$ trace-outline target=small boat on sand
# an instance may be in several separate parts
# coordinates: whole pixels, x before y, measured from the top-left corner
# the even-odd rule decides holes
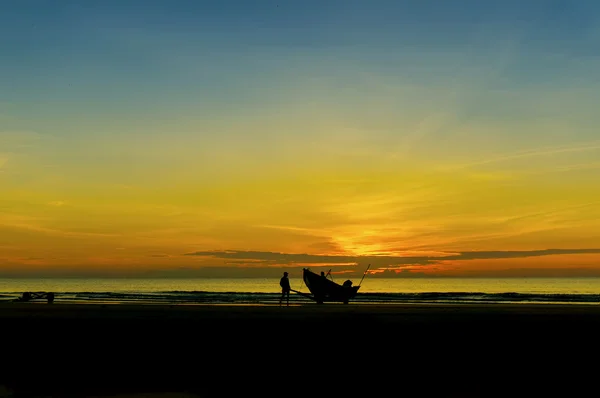
[[[347,304],[355,297],[361,285],[353,286],[352,280],[347,280],[341,285],[328,278],[322,273],[320,275],[312,271],[308,268],[303,268],[303,280],[312,295],[308,295],[295,290],[294,291],[317,302],[319,304],[326,302],[340,302]]]

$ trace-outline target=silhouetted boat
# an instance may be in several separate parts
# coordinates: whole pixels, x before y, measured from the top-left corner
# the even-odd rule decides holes
[[[294,291],[312,299],[321,304],[327,301],[330,302],[341,302],[348,305],[349,300],[355,297],[361,285],[355,286],[352,285],[352,281],[346,280],[342,285],[338,284],[322,275],[316,274],[307,268],[303,268],[303,279],[312,296],[307,295],[297,291]]]

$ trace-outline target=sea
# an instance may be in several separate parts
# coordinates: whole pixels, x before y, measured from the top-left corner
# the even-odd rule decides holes
[[[124,278],[112,279],[46,278],[0,279],[0,301],[15,301],[25,292],[39,293],[52,292],[55,298],[54,303],[89,303],[118,304],[131,303],[192,305],[203,304],[278,305],[280,297],[279,275],[275,278],[223,279],[148,279]],[[600,303],[600,278],[380,278],[368,276],[359,282],[360,288],[355,298],[351,300],[352,304],[446,303],[467,304],[474,303],[585,304],[595,305]],[[311,293],[301,279],[290,278],[292,289],[290,304],[303,304],[314,303]]]

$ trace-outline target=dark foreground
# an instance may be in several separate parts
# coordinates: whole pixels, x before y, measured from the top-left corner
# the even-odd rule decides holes
[[[571,396],[597,395],[600,330],[600,305],[376,305],[310,304],[291,307],[222,305],[205,306],[1,303],[2,351],[0,386],[14,397],[70,397],[133,396],[137,393],[151,393],[163,396],[260,396],[351,397],[408,396],[414,397]]]

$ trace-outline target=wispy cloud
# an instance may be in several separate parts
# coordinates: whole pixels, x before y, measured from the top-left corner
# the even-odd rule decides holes
[[[483,160],[467,163],[451,167],[452,170],[466,169],[473,167],[495,163],[504,162],[533,157],[547,156],[575,152],[582,152],[598,150],[600,149],[600,141],[593,141],[576,145],[539,148],[511,153],[503,154],[497,156],[493,156]]]
[[[246,263],[262,265],[326,265],[371,264],[375,269],[393,266],[435,265],[441,262],[468,260],[501,259],[580,254],[600,254],[600,248],[589,248],[585,249],[553,249],[518,251],[469,251],[454,253],[441,253],[440,255],[404,256],[354,256],[320,255],[251,251],[199,251],[184,254],[189,256],[209,257],[226,260],[233,260],[237,263],[247,262]]]
[[[45,222],[49,222],[49,220],[42,217],[13,215],[5,214],[0,216],[0,228],[9,228],[15,230],[20,230],[34,232],[52,236],[80,238],[87,238],[116,237],[120,236],[119,234],[86,232],[78,231],[71,231],[63,229],[47,227],[43,225]]]
[[[591,162],[589,163],[576,164],[572,165],[566,166],[556,168],[554,171],[559,172],[569,172],[573,171],[586,170],[599,169],[600,167],[600,162]]]

